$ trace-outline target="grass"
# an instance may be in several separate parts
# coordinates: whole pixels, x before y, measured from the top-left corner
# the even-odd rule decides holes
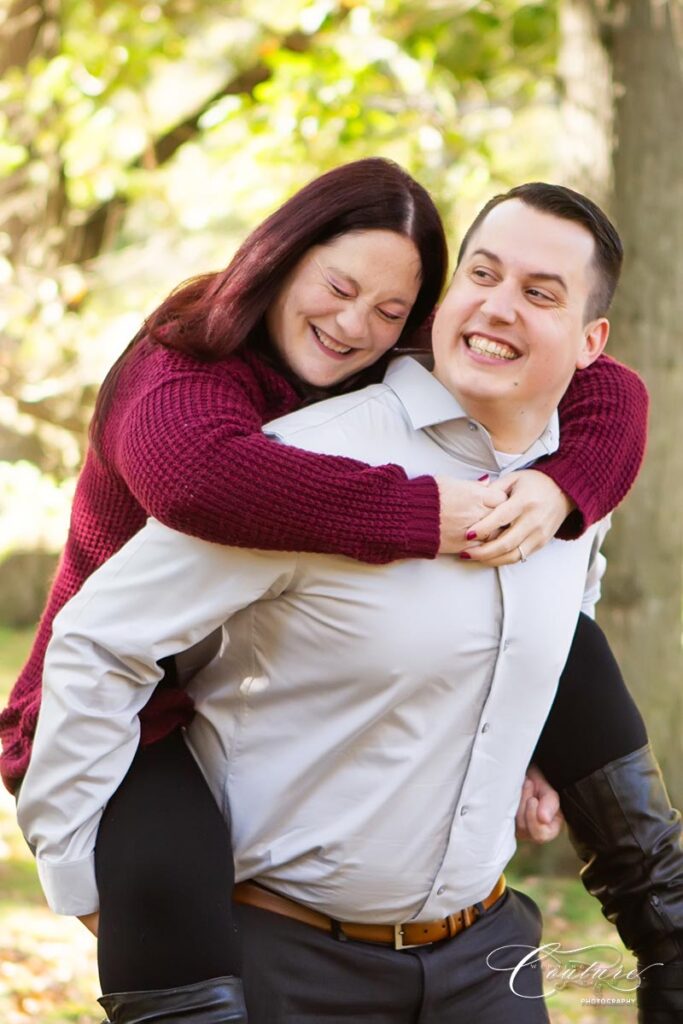
[[[103,1019],[95,1001],[99,993],[96,969],[95,940],[76,920],[53,915],[45,905],[31,856],[15,823],[13,799],[0,787],[0,1020],[5,1024],[68,1024],[98,1024]],[[625,971],[632,967],[632,959],[625,953],[613,928],[602,918],[597,903],[587,895],[576,878],[534,874],[529,870],[533,859],[526,850],[515,859],[507,873],[510,884],[527,892],[542,908],[545,921],[544,942],[559,942],[563,950],[607,944],[624,954]],[[586,1005],[581,999],[597,997],[615,997],[617,993],[558,984],[558,991],[547,999],[552,1024],[633,1024],[636,1019],[635,1005]],[[0,628],[0,702],[3,706],[28,650],[33,631]],[[581,954],[580,959],[588,963],[602,958],[612,964],[618,954],[605,949]],[[546,993],[554,986],[546,971]]]

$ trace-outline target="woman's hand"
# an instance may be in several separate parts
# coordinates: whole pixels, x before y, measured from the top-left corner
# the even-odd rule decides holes
[[[498,481],[496,488],[503,487],[508,499],[478,521],[472,520],[465,533],[476,533],[476,544],[466,544],[466,557],[491,567],[513,564],[527,558],[546,544],[555,534],[565,519],[574,508],[573,502],[550,477],[536,470],[525,470],[509,474]]]
[[[564,819],[560,809],[559,795],[552,787],[540,770],[533,764],[528,768],[516,816],[516,839],[521,840],[530,840],[540,844],[556,839],[561,830]]]
[[[472,542],[465,536],[472,528],[471,524],[479,521],[503,503],[508,501],[507,490],[498,482],[489,484],[487,477],[478,482],[458,480],[447,477],[436,477],[440,501],[440,521],[441,539],[438,554],[455,554],[470,546]]]
[[[98,936],[99,916],[99,912],[95,912],[90,914],[79,916],[78,919],[96,938]]]

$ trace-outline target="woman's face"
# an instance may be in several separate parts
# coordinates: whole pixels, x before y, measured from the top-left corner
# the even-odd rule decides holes
[[[288,275],[265,317],[270,336],[281,357],[301,380],[318,387],[329,387],[372,364],[398,341],[419,291],[421,270],[419,254],[412,240],[391,231],[370,230],[345,234],[325,244],[311,248]]]

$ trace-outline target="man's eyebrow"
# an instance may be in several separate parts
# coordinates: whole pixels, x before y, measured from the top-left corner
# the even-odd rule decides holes
[[[539,281],[551,281],[559,284],[566,293],[568,290],[565,280],[559,274],[544,272],[532,272],[528,274],[529,277]]]
[[[471,254],[471,256],[482,255],[487,258],[493,262],[500,264],[502,263],[502,260],[494,253],[488,250],[481,248],[474,250]]]
[[[350,284],[359,291],[362,290],[361,285],[350,275],[341,269],[333,266],[324,268],[325,269],[341,276]],[[407,308],[412,304],[400,297],[393,297],[382,300],[382,303],[397,303]]]
[[[553,273],[540,271],[528,272],[527,276],[535,280],[544,281],[552,281],[558,283],[566,293],[568,290],[567,285],[564,279],[561,275]],[[499,256],[489,250],[480,248],[474,251],[471,256],[482,255],[486,258],[495,263],[501,266],[502,262]]]

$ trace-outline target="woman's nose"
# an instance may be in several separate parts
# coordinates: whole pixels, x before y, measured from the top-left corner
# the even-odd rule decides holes
[[[368,329],[368,310],[364,303],[359,299],[353,301],[347,300],[337,314],[336,320],[347,339],[356,339],[365,337]]]

